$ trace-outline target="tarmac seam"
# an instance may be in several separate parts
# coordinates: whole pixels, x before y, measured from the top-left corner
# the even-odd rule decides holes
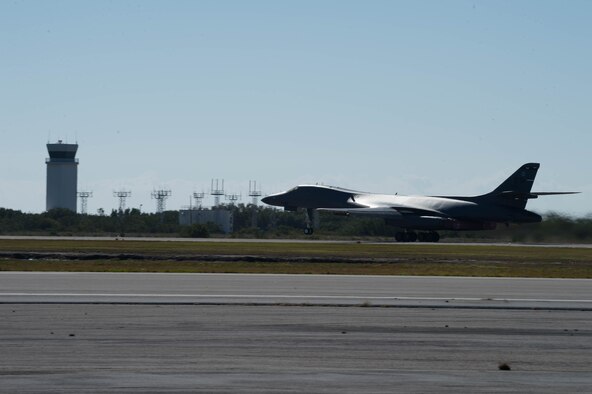
[[[592,312],[592,307],[566,307],[522,306],[487,306],[481,305],[477,306],[465,305],[409,305],[379,304],[361,303],[357,304],[339,303],[283,303],[271,302],[267,303],[263,302],[191,302],[141,302],[119,301],[0,301],[0,305],[127,305],[170,306],[247,306],[302,307],[319,307],[326,308],[330,307],[341,308],[377,308],[422,309],[448,309],[487,310],[515,310],[560,311],[573,311]]]

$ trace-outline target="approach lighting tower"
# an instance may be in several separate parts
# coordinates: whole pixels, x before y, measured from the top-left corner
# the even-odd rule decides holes
[[[78,161],[75,157],[78,148],[78,144],[67,144],[60,140],[55,144],[48,143],[47,146],[49,156],[46,160],[47,171],[46,180],[46,210],[50,210],[56,208],[64,208],[76,212],[77,198],[77,177]]]
[[[203,201],[205,197],[205,193],[203,192],[197,193],[199,192],[194,192],[193,195],[195,202],[196,209],[200,209],[202,206],[202,201]]]
[[[81,191],[77,193],[79,198],[80,198],[81,204],[81,214],[86,215],[87,213],[87,202],[88,198],[92,197],[93,195],[92,191]]]
[[[171,190],[164,190],[160,189],[162,190],[154,190],[151,194],[152,198],[156,200],[157,206],[157,213],[161,214],[164,212],[166,204],[166,199],[172,195],[172,194]]]
[[[224,188],[224,179],[221,180],[221,184],[219,179],[212,179],[211,184],[210,194],[215,197],[215,202],[214,206],[217,207],[220,205],[220,197],[225,195]]]
[[[249,195],[252,199],[252,205],[256,206],[258,202],[259,197],[263,196],[262,195],[261,189],[257,187],[257,182],[253,180],[254,181],[249,181]]]
[[[115,191],[113,192],[113,196],[118,198],[119,200],[119,212],[124,212],[126,208],[126,199],[132,195],[131,191],[127,190],[121,190],[119,191]]]

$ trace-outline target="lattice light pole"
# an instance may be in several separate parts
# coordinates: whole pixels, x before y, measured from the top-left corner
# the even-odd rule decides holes
[[[257,217],[258,211],[257,205],[259,197],[262,195],[261,189],[257,187],[257,182],[253,180],[254,181],[249,181],[249,195],[252,199],[252,204],[251,225],[253,228],[257,228]]]
[[[119,200],[119,210],[120,212],[124,212],[126,208],[126,199],[132,195],[131,191],[121,190],[119,191],[115,191],[113,192],[113,196],[118,198]]]
[[[81,203],[81,214],[87,215],[87,202],[88,198],[92,197],[93,195],[92,191],[81,191],[76,193],[80,199]]]
[[[237,201],[241,199],[241,194],[228,194],[227,196],[226,194],[226,199],[229,200],[231,205],[234,205],[236,202]]]
[[[215,202],[214,206],[217,207],[220,205],[220,197],[225,195],[224,188],[224,179],[221,180],[221,184],[219,179],[212,179],[211,184],[210,194],[215,197]]]
[[[172,195],[172,194],[171,190],[154,190],[151,194],[152,198],[156,200],[157,204],[157,213],[161,214],[164,212],[166,204],[166,199]]]
[[[203,192],[197,193],[199,192],[194,192],[193,195],[193,197],[195,201],[195,205],[197,209],[200,209],[202,206],[202,201],[203,201],[205,197],[205,193]]]
[[[249,195],[252,199],[252,204],[256,206],[258,202],[259,197],[261,197],[262,193],[260,188],[257,188],[257,182],[253,180],[254,181],[249,181]]]

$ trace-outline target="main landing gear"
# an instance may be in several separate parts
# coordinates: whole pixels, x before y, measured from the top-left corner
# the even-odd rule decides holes
[[[407,231],[403,232],[398,232],[394,235],[397,242],[417,242],[415,241],[424,242],[438,242],[440,238],[438,233],[434,231],[430,232],[424,232],[416,233],[412,231]]]

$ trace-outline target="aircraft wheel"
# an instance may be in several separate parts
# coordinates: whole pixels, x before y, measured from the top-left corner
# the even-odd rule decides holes
[[[432,232],[421,232],[417,234],[417,238],[419,242],[438,242],[440,238],[438,233],[434,231],[430,231]]]
[[[402,232],[396,232],[395,236],[395,240],[398,242],[405,242],[407,241],[406,237],[406,233]]]
[[[312,235],[314,231],[312,228],[305,228],[304,230],[304,234],[307,235]]]
[[[417,237],[417,233],[413,232],[408,232],[407,235],[407,241],[409,242],[413,242],[417,241],[418,235]]]

